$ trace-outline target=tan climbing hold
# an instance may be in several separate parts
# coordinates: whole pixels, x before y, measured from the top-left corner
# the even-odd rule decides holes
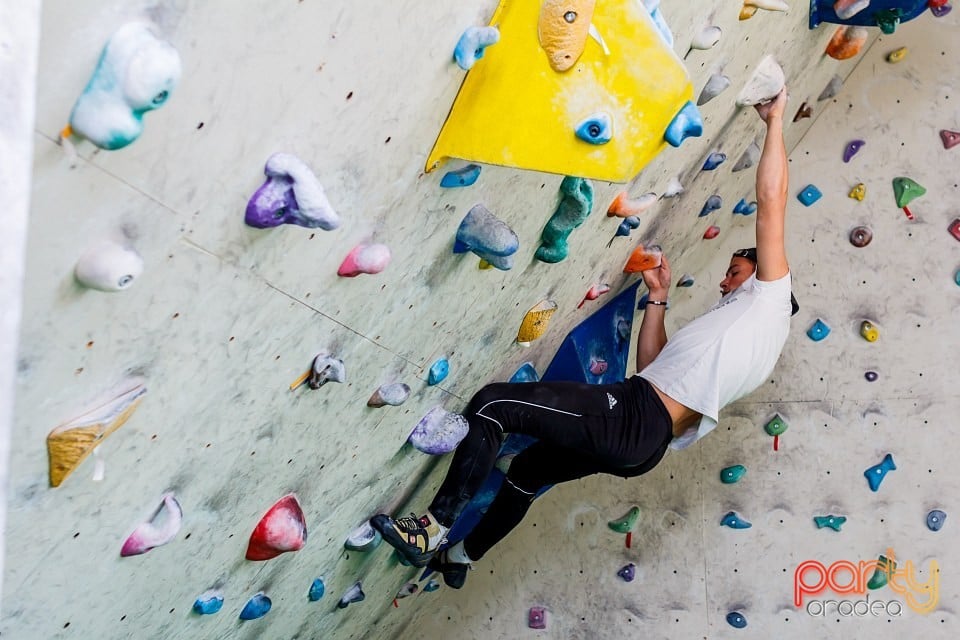
[[[562,72],[571,68],[582,54],[586,46],[595,6],[595,0],[544,0],[541,6],[538,22],[538,34],[540,44],[547,56],[551,68],[558,72]]]
[[[739,16],[739,20],[742,21],[746,20],[752,17],[757,13],[758,9],[756,6],[747,4],[745,3],[742,7]]]
[[[522,321],[516,340],[522,346],[528,346],[533,341],[541,337],[547,330],[550,318],[554,314],[558,307],[557,303],[552,300],[544,300],[529,310]]]
[[[136,409],[147,390],[141,378],[132,378],[109,394],[108,399],[81,415],[53,429],[47,437],[47,445],[49,461],[49,479],[52,487],[58,487],[102,441],[122,426]]]

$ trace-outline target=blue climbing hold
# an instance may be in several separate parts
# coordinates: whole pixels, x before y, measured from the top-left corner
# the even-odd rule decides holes
[[[934,532],[939,531],[942,527],[946,518],[945,512],[936,509],[930,511],[927,515],[926,520],[926,524],[929,529]]]
[[[635,571],[636,565],[633,563],[629,563],[620,569],[616,574],[626,582],[632,582],[635,577]]]
[[[721,525],[736,529],[747,529],[752,527],[751,523],[739,517],[736,513],[731,511],[724,516],[721,521]]]
[[[699,217],[704,217],[721,208],[723,203],[720,195],[714,194],[708,198],[699,214]]]
[[[435,385],[443,381],[449,375],[449,361],[445,358],[441,358],[433,363],[429,370],[428,377],[428,385]]]
[[[450,171],[445,174],[440,182],[440,186],[444,188],[451,188],[464,187],[472,185],[477,181],[481,171],[481,167],[476,164],[469,164],[459,169]]]
[[[691,287],[695,284],[695,280],[692,275],[687,274],[683,274],[678,281],[676,286],[683,288]]]
[[[481,27],[473,26],[464,31],[455,47],[454,58],[459,66],[464,70],[469,70],[484,55],[486,47],[498,42],[500,37],[499,30],[493,26]]]
[[[261,592],[254,596],[246,603],[239,616],[241,620],[251,620],[259,618],[267,614],[270,610],[272,606],[271,599]]]
[[[613,135],[612,122],[609,114],[602,112],[598,112],[588,117],[582,121],[576,126],[575,131],[577,137],[586,142],[595,145],[601,145],[605,144],[611,140]]]
[[[801,203],[808,207],[812,205],[822,197],[821,191],[813,184],[808,184],[797,196]]]
[[[701,115],[697,107],[692,101],[688,101],[676,115],[666,129],[664,136],[665,141],[674,147],[679,147],[684,140],[689,137],[698,137],[702,135],[703,131],[703,123]]]
[[[320,577],[315,579],[312,583],[308,593],[308,599],[311,601],[318,601],[325,595],[325,584],[323,578]]]
[[[428,593],[436,591],[440,588],[440,583],[435,579],[431,579],[424,587],[424,591]]]
[[[813,518],[817,528],[830,528],[837,532],[841,531],[841,526],[846,522],[847,518],[843,516],[826,515],[828,516],[816,516]]]
[[[720,152],[711,152],[704,163],[702,170],[707,171],[712,171],[722,164],[727,158],[727,154]]]
[[[466,214],[458,227],[453,248],[453,253],[463,253],[470,251],[496,268],[504,271],[511,269],[514,263],[514,255],[519,247],[519,239],[515,232],[504,222],[498,218],[481,204],[476,204]]]
[[[509,380],[510,383],[520,383],[535,382],[539,381],[539,376],[535,368],[532,363],[527,362],[522,364]]]
[[[817,342],[821,341],[829,335],[830,331],[830,327],[820,319],[818,318],[810,328],[808,329],[807,334],[810,339]]]
[[[746,468],[742,465],[738,464],[722,469],[720,475],[721,482],[725,484],[732,484],[738,482],[746,472]]]
[[[757,202],[754,201],[749,203],[743,198],[734,206],[733,213],[736,214],[747,216],[754,214],[757,209]]]
[[[224,602],[223,594],[218,590],[209,590],[199,596],[195,601],[193,605],[193,611],[201,615],[207,615],[214,614],[220,611]]]
[[[891,454],[888,453],[881,462],[868,468],[864,473],[870,487],[873,492],[877,492],[883,480],[888,472],[897,468]]]
[[[640,225],[640,220],[638,216],[628,216],[621,222],[617,229],[616,236],[629,236],[631,231],[639,227]]]
[[[736,628],[741,629],[747,627],[747,620],[741,613],[737,612],[731,612],[726,615],[726,619],[727,623]]]

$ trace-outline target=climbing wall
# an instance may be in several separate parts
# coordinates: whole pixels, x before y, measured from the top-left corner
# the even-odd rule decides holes
[[[952,511],[946,430],[957,407],[949,349],[958,247],[947,232],[955,190],[937,130],[960,127],[960,113],[950,104],[956,16],[923,16],[842,63],[822,55],[834,27],[808,31],[806,6],[737,21],[740,7],[719,2],[662,4],[697,96],[712,74],[727,74],[732,86],[702,107],[704,135],[662,152],[628,187],[630,195],[663,191],[677,175],[686,190],[646,211],[630,237],[614,237],[619,221],[603,214],[623,185],[594,181],[594,211],[570,237],[570,256],[555,265],[533,260],[541,231],[555,209],[562,176],[484,165],[477,184],[457,190],[439,187],[448,165],[428,174],[422,170],[464,76],[450,56],[464,28],[487,24],[496,2],[363,4],[225,1],[45,2],[39,63],[34,175],[8,499],[7,553],[0,634],[14,638],[167,637],[389,638],[413,631],[467,637],[620,637],[627,633],[664,637],[812,637],[842,625],[845,637],[898,631],[940,637],[953,621],[949,549],[923,523],[929,509]],[[446,459],[424,455],[404,442],[413,426],[434,405],[457,411],[484,382],[507,379],[526,360],[543,372],[566,334],[605,301],[579,303],[592,284],[609,283],[612,296],[637,280],[620,272],[637,240],[655,241],[696,284],[671,292],[670,329],[695,316],[713,300],[730,251],[751,244],[752,217],[730,213],[739,198],[752,199],[753,170],[730,170],[761,130],[755,115],[733,102],[761,58],[770,52],[782,63],[791,89],[786,138],[792,153],[792,191],[814,182],[825,196],[809,209],[791,199],[790,254],[801,310],[772,383],[729,410],[716,434],[640,479],[593,478],[553,489],[537,501],[527,523],[476,567],[463,592],[442,589],[393,602],[399,589],[418,576],[382,547],[368,553],[344,550],[346,537],[374,512],[422,510],[441,479]],[[78,139],[73,158],[57,139],[110,34],[130,20],[150,20],[180,53],[183,77],[162,108],[145,115],[143,135],[124,149],[106,152]],[[792,606],[792,571],[803,560],[873,559],[891,547],[926,571],[933,557],[945,568],[940,608],[929,616],[824,621]],[[263,164],[277,150],[297,154],[316,174],[341,221],[338,229],[245,226],[246,202],[263,182]],[[147,389],[132,415],[55,489],[49,484],[46,435],[131,376]],[[479,202],[511,227],[521,242],[512,270],[479,269],[476,255],[451,252],[460,220]],[[291,492],[297,495],[309,533],[301,550],[263,561],[245,560],[249,536],[270,505]],[[72,273],[79,258],[107,238],[134,249],[143,257],[143,273],[124,291],[107,293],[79,287]],[[122,558],[121,547],[171,493],[182,508],[182,525],[167,545]],[[385,243],[393,258],[381,273],[338,278],[341,261],[359,243]],[[321,351],[344,361],[345,379],[314,390],[294,384]],[[558,306],[545,335],[525,350],[514,341],[526,311],[546,299]],[[928,190],[910,206],[913,222],[894,204],[891,179],[909,175]],[[405,404],[371,409],[365,402],[380,385],[395,381],[412,387]],[[642,511],[630,548],[605,525],[635,503]],[[899,468],[872,494],[861,473],[890,452]],[[239,621],[244,604],[261,591],[273,605],[261,619]],[[223,594],[222,610],[201,616],[191,606],[209,588]],[[762,427],[777,411],[789,424],[776,452]],[[851,247],[846,235],[860,223],[873,227],[874,241],[862,250]],[[840,532],[815,529],[812,517],[831,514],[849,518]],[[832,77],[853,73],[835,100],[816,100]],[[723,31],[711,50],[686,50],[711,25]],[[719,470],[738,463],[749,469],[739,484],[722,485]],[[547,631],[527,630],[529,607],[547,608]],[[336,601],[360,580],[366,598],[340,610]],[[451,366],[447,379],[429,386],[428,369],[441,357]],[[748,531],[719,527],[728,510],[754,523]],[[803,332],[819,317],[833,330],[816,344]],[[847,165],[841,159],[844,142],[857,137],[868,143]],[[857,333],[864,318],[878,326],[880,339],[868,344]],[[887,66],[885,54],[904,43],[911,51],[897,66]],[[728,161],[712,171],[700,171],[711,152],[727,153]],[[739,611],[750,625],[737,632],[723,618]],[[720,210],[697,217],[714,193],[724,200]],[[867,185],[863,203],[845,197],[857,181]],[[616,570],[635,562],[637,579],[625,584]],[[312,602],[307,593],[321,576],[326,594]],[[812,115],[789,123],[804,101]],[[711,224],[721,228],[718,238],[701,238]]]

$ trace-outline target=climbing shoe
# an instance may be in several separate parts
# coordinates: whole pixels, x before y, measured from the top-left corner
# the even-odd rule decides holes
[[[455,589],[460,589],[464,584],[467,576],[467,572],[472,569],[472,565],[465,563],[461,563],[449,561],[447,550],[433,556],[427,565],[429,569],[442,574],[445,584],[449,587]]]
[[[395,520],[386,514],[379,514],[370,519],[371,526],[382,534],[383,539],[396,549],[410,564],[416,567],[425,567],[442,542],[439,526],[431,523],[427,516],[416,517],[413,513],[408,517],[402,517]]]

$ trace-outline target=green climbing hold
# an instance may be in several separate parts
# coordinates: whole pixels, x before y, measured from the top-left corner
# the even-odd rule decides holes
[[[778,436],[783,434],[789,426],[778,412],[765,426],[764,428],[767,433],[772,436]]]
[[[868,589],[873,590],[881,588],[887,584],[889,577],[897,567],[896,562],[889,559],[885,555],[880,555],[874,572],[867,585]]]
[[[906,177],[896,177],[893,181],[893,187],[895,195],[896,203],[899,208],[904,208],[914,199],[925,194],[926,190],[925,188],[910,178]]]
[[[637,506],[632,506],[628,512],[621,517],[615,520],[609,521],[608,525],[610,529],[616,532],[625,534],[631,532],[635,526],[640,516],[640,508]]]
[[[895,33],[897,27],[900,23],[904,10],[897,8],[878,10],[874,15],[877,25],[883,33],[889,35]]]
[[[560,187],[561,200],[555,212],[545,226],[541,236],[541,244],[534,256],[543,262],[552,263],[560,262],[568,256],[569,250],[567,239],[572,231],[583,223],[592,211],[593,203],[593,186],[587,179],[567,176],[563,180]]]
[[[725,484],[732,484],[738,482],[746,472],[746,468],[742,465],[735,465],[733,466],[727,467],[721,470],[720,475],[721,481]]]
[[[817,516],[813,518],[818,529],[827,527],[839,532],[843,524],[846,522],[847,518],[843,516],[826,515],[828,516]]]

